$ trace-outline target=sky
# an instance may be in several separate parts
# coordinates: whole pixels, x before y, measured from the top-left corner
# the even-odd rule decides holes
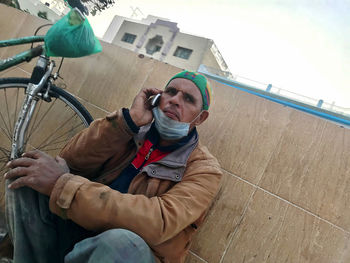
[[[117,0],[113,7],[94,17],[90,16],[88,18],[97,36],[102,37],[115,14],[128,17],[132,16],[132,8],[138,7],[143,14],[139,13],[138,19],[145,18],[148,14],[166,18],[178,23],[179,31],[213,39],[233,75],[238,76],[237,80],[245,78],[254,80],[261,83],[268,84],[318,100],[322,99],[326,102],[350,109],[350,0],[203,0],[199,1],[183,0],[172,1],[156,0]]]

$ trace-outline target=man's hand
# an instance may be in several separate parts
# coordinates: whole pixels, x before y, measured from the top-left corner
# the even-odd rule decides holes
[[[13,168],[4,175],[5,179],[15,179],[9,186],[10,189],[16,189],[25,186],[29,187],[43,194],[50,196],[50,195],[55,184],[59,177],[65,173],[69,172],[69,169],[64,159],[58,156],[54,158],[43,152],[36,150],[22,154],[22,157],[11,161],[7,164],[7,168]]]
[[[150,106],[149,101],[148,101],[151,96],[154,95],[162,93],[162,91],[158,89],[154,88],[151,88],[147,89],[142,89],[136,96],[131,107],[129,112],[132,119],[137,126],[143,126],[151,122],[153,118],[153,115]]]

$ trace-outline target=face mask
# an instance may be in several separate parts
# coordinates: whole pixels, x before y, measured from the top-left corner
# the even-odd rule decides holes
[[[161,138],[167,140],[174,140],[182,138],[188,135],[189,129],[191,123],[196,120],[201,113],[190,123],[180,122],[167,117],[159,107],[154,107],[152,110],[155,121],[155,126],[159,133]]]

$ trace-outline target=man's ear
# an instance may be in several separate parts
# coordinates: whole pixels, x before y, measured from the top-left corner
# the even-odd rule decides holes
[[[202,111],[200,115],[193,124],[196,126],[197,126],[204,122],[208,117],[209,116],[209,112],[207,110],[203,110],[205,111]]]

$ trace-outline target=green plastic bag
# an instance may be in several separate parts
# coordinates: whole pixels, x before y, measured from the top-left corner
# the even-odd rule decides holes
[[[50,28],[45,37],[45,43],[46,53],[48,56],[59,57],[70,57],[72,58],[85,56],[100,52],[102,51],[102,47],[99,41],[95,36],[91,27],[87,19],[83,20],[76,9],[71,9],[69,13],[57,22]]]

